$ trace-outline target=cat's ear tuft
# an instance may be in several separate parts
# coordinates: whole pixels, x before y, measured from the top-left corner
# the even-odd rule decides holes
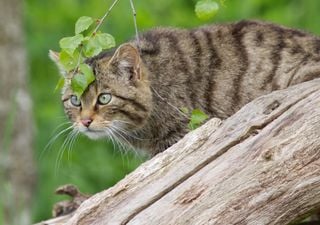
[[[64,68],[60,61],[60,53],[58,52],[52,51],[54,50],[49,50],[49,57],[57,66],[60,72],[63,76],[66,76],[67,72]]]
[[[140,68],[140,61],[141,61],[138,49],[130,43],[127,43],[120,46],[119,46],[111,60],[110,59],[111,64],[115,65],[121,74],[121,75],[125,75],[129,80],[133,81],[141,79]]]
[[[49,57],[53,62],[58,63],[59,63],[60,55],[59,53],[52,50],[49,50]]]

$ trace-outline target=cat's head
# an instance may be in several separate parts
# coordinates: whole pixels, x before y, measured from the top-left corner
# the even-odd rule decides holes
[[[108,137],[111,133],[133,131],[142,127],[146,122],[150,114],[152,106],[152,97],[146,69],[143,65],[137,49],[132,44],[124,44],[117,49],[114,54],[104,54],[88,60],[88,64],[92,67],[96,78],[94,82],[90,84],[79,100],[72,91],[70,85],[67,81],[62,92],[62,99],[65,111],[70,120],[74,123],[74,128],[94,139],[104,137]],[[59,68],[59,55],[50,52],[50,57],[56,62]],[[64,71],[61,72],[66,75]]]

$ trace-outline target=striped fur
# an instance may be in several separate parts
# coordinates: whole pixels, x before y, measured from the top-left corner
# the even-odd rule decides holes
[[[115,52],[102,54],[87,61],[94,69],[97,79],[88,89],[84,95],[82,109],[76,109],[65,103],[67,113],[72,120],[77,120],[85,110],[91,110],[92,117],[96,117],[107,121],[120,120],[130,125],[123,126],[127,133],[123,135],[134,147],[144,149],[151,154],[155,154],[164,150],[176,142],[188,132],[187,126],[188,120],[178,109],[185,107],[189,109],[200,109],[212,117],[226,118],[238,111],[242,106],[257,97],[277,89],[281,89],[320,76],[320,38],[307,33],[268,23],[253,21],[242,21],[237,23],[208,26],[190,30],[169,28],[159,28],[148,31],[140,35],[140,47],[134,40],[124,46],[120,46]],[[113,100],[106,106],[93,107],[100,92],[110,92],[113,96]],[[121,60],[136,61],[127,65],[121,70]],[[71,93],[67,87],[64,98],[68,98]]]

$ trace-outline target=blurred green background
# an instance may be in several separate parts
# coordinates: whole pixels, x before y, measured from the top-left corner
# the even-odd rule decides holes
[[[63,37],[73,35],[75,21],[81,16],[85,15],[100,18],[113,1],[109,0],[56,0],[52,1],[38,0],[24,0],[25,24],[29,65],[30,88],[34,103],[33,111],[36,124],[35,147],[35,157],[38,169],[38,184],[35,194],[33,209],[33,218],[34,222],[49,218],[51,214],[51,205],[64,198],[52,195],[55,188],[62,184],[71,183],[77,185],[83,193],[95,193],[113,185],[144,161],[143,157],[130,152],[121,154],[119,150],[106,141],[93,141],[81,136],[77,140],[70,152],[65,150],[58,168],[55,164],[59,156],[59,150],[63,143],[65,136],[61,135],[48,150],[44,150],[50,139],[62,129],[54,130],[61,124],[66,121],[63,112],[59,94],[54,92],[55,85],[59,77],[55,65],[48,59],[48,49],[59,50],[58,41]],[[319,17],[320,1],[316,0],[225,0],[225,6],[220,9],[217,15],[213,20],[205,23],[232,21],[243,19],[262,19],[296,28],[300,28],[320,35]],[[139,31],[146,30],[153,27],[160,26],[193,27],[204,24],[204,22],[196,18],[194,11],[195,0],[156,0],[152,1],[135,1]],[[128,0],[119,2],[103,25],[103,30],[114,35],[118,45],[134,36],[134,28],[131,9]]]

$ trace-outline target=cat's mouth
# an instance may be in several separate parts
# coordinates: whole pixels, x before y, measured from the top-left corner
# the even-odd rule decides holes
[[[100,130],[96,130],[88,128],[86,131],[82,131],[82,133],[83,133],[87,136],[92,139],[96,139],[103,138],[107,137],[107,133],[104,131]]]
[[[107,133],[105,129],[99,129],[88,127],[79,127],[79,131],[87,136],[92,139],[95,139],[104,138],[108,136]]]

